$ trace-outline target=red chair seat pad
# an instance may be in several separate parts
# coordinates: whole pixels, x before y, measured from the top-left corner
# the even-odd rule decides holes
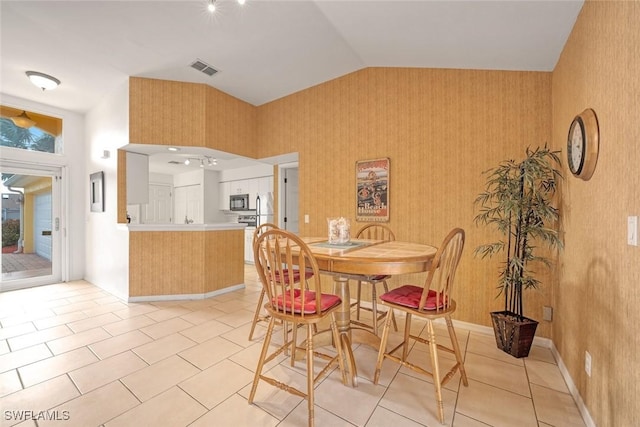
[[[277,296],[272,303],[281,310],[287,312],[300,313],[311,314],[316,313],[317,304],[316,299],[316,293],[312,291],[304,291],[304,307],[302,304],[302,292],[297,288],[293,293],[293,299],[289,292]],[[320,303],[321,310],[324,311],[341,303],[341,299],[337,295],[329,294],[321,294]]]
[[[423,290],[423,287],[419,287],[414,285],[405,285],[380,296],[380,299],[387,302],[412,308],[418,309]],[[446,296],[439,295],[435,290],[429,290],[424,309],[427,310],[436,310],[444,307],[447,301]]]
[[[284,283],[287,284],[296,283],[300,281],[300,271],[296,269],[293,270],[291,275],[289,272],[289,269],[285,269],[282,271],[285,278]],[[305,273],[305,279],[309,279],[313,276],[313,272],[308,270]],[[276,270],[275,275],[275,280],[279,283],[281,283],[280,278],[280,272]]]

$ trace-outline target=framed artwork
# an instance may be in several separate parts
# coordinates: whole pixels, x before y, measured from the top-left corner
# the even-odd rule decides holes
[[[373,222],[389,222],[389,208],[388,204],[389,196],[389,180],[390,162],[389,158],[380,158],[380,159],[356,161],[356,221]]]
[[[90,212],[104,212],[104,172],[100,171],[90,175]]]

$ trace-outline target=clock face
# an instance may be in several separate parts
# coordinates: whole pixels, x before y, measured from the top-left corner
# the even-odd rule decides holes
[[[573,174],[579,174],[581,171],[584,163],[585,153],[585,142],[584,127],[581,119],[578,117],[573,122],[570,128],[567,145],[568,155],[568,161],[570,169]]]

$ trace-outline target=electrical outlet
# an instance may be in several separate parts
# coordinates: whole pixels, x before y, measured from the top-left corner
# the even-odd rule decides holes
[[[628,216],[628,230],[627,241],[628,245],[633,246],[638,246],[638,216]]]
[[[546,321],[552,321],[553,313],[553,308],[549,306],[544,306],[543,309],[543,320]]]
[[[587,351],[585,351],[585,371],[589,377],[591,377],[592,359],[590,353]]]

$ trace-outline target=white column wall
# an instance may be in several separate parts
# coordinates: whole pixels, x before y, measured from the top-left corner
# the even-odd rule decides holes
[[[86,280],[125,300],[129,297],[129,241],[128,226],[117,223],[117,149],[129,143],[128,139],[129,131],[129,104],[128,100],[129,86],[128,79],[122,86],[113,91],[86,115],[86,139],[87,143],[86,166],[84,209],[86,228]],[[89,205],[88,174],[104,170],[105,202],[105,212],[90,212]],[[102,158],[105,150],[110,152],[110,157],[106,159]]]

